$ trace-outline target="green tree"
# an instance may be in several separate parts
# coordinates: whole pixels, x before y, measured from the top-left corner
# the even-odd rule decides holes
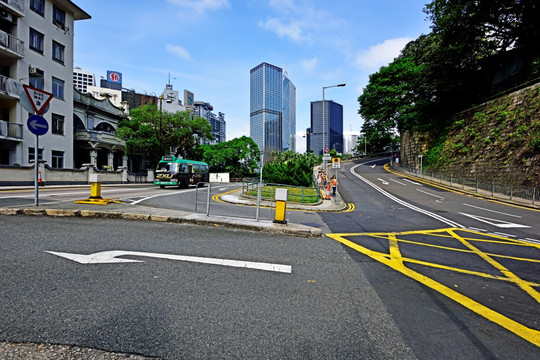
[[[158,111],[155,105],[149,104],[131,110],[129,118],[121,122],[117,131],[117,135],[126,141],[126,155],[144,155],[150,163],[153,168],[164,154],[166,155],[175,150],[175,155],[188,158],[196,154],[195,148],[200,140],[212,139],[211,126],[206,120],[200,117],[194,117],[192,113],[187,111],[172,113]]]
[[[269,159],[265,164],[263,168],[263,178],[266,182],[273,183],[309,187],[313,185],[312,179],[313,173],[313,168],[318,162],[318,157],[311,153],[300,154],[290,151],[284,152],[275,152],[271,154]]]
[[[260,154],[257,144],[249,137],[243,136],[229,141],[210,145],[201,145],[199,148],[201,155],[200,159],[208,163],[211,172],[218,172],[229,173],[230,177],[237,178],[254,176],[255,172],[259,165],[259,160]]]

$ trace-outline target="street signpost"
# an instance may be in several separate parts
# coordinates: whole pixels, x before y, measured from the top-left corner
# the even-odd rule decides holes
[[[35,136],[34,160],[35,170],[35,177],[34,181],[35,189],[35,205],[39,206],[39,192],[38,188],[39,184],[39,136],[46,134],[49,128],[47,121],[40,115],[48,110],[48,105],[54,95],[51,93],[33,87],[28,85],[23,85],[24,91],[35,113],[35,115],[30,116],[27,121],[28,128]]]

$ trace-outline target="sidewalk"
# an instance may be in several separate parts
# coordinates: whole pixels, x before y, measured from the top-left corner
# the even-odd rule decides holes
[[[180,223],[213,226],[220,226],[232,228],[274,233],[304,237],[323,237],[322,229],[289,222],[285,224],[274,223],[268,220],[261,220],[211,215],[192,212],[165,209],[136,205],[131,205],[120,203],[112,203],[108,205],[81,204],[70,201],[56,203],[37,206],[33,205],[27,205],[19,207],[0,208],[0,215],[18,215],[72,217],[85,217],[119,219]],[[314,205],[287,203],[287,209],[303,209],[311,211],[332,212],[344,210],[348,205],[338,195],[337,199],[323,200]],[[242,205],[256,206],[256,200],[245,197],[238,191],[220,197],[222,201]],[[34,187],[1,187],[0,191],[5,191],[19,189],[30,189]],[[273,206],[270,201],[262,201],[260,206]]]

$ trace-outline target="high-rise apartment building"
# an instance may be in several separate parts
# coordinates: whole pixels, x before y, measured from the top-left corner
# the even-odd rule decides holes
[[[288,78],[287,74],[281,68],[264,62],[250,70],[250,136],[258,146],[261,152],[267,153],[273,151],[284,151],[288,150],[295,151],[296,113],[296,89],[294,85]]]
[[[0,6],[0,165],[30,165],[34,160],[34,154],[38,153],[38,159],[44,161],[53,168],[73,168],[74,138],[73,115],[73,45],[74,23],[78,20],[91,19],[90,15],[69,0],[2,0]],[[35,150],[35,135],[30,132],[26,123],[33,110],[25,107],[21,100],[24,96],[23,84],[54,94],[47,112],[42,115],[49,124],[49,131],[39,139],[39,148]]]
[[[79,67],[73,68],[73,79],[74,87],[82,93],[88,92],[88,86],[96,86],[95,78],[94,74],[87,71],[83,70]]]
[[[331,100],[324,100],[324,122],[323,119],[323,101],[319,101],[311,102],[311,116],[310,127],[307,131],[307,150],[319,155],[323,153],[323,135],[324,137],[324,147],[330,149],[334,149],[339,153],[343,153],[343,106]]]
[[[217,116],[213,111],[213,106],[207,102],[199,101],[194,101],[193,104],[194,109],[193,112],[196,116],[202,117],[208,121],[212,127],[212,134],[214,137],[213,143],[226,142],[226,129],[225,114],[219,111]]]

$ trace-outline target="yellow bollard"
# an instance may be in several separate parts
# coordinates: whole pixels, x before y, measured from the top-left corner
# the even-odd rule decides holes
[[[286,204],[288,197],[288,189],[284,189],[278,188],[275,192],[276,209],[275,212],[275,220],[272,222],[277,223],[285,224],[288,222],[285,218],[286,212]]]
[[[74,201],[75,203],[90,204],[103,205],[107,205],[111,203],[119,203],[121,202],[114,199],[103,199],[101,196],[101,175],[97,174],[89,174],[89,180],[91,187],[91,193],[88,199]]]
[[[102,199],[101,194],[101,180],[98,174],[92,174],[89,176],[89,180],[91,187],[91,192],[90,199]]]

